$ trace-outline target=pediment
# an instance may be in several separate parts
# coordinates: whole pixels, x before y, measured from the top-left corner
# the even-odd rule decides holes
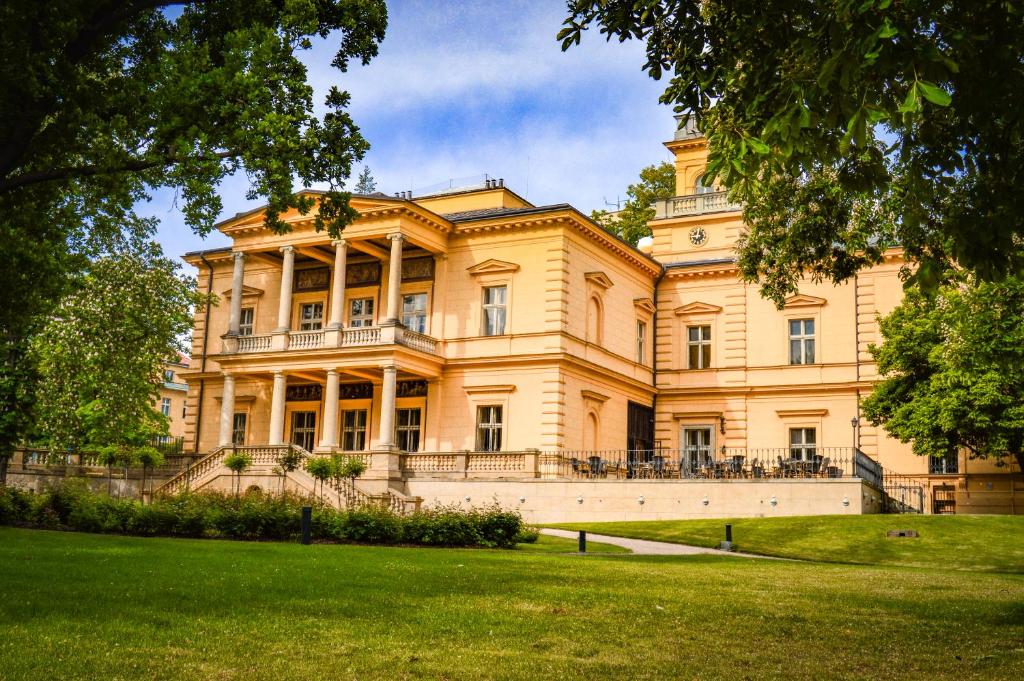
[[[584,274],[585,279],[589,282],[604,289],[607,289],[613,286],[613,283],[605,273],[598,271],[594,272],[588,272]]]
[[[653,302],[650,298],[637,298],[633,301],[636,308],[652,314],[657,310]]]
[[[721,307],[706,303],[696,301],[679,307],[674,310],[675,315],[679,316],[701,314],[714,314],[722,311]]]
[[[826,299],[808,295],[798,294],[785,299],[784,308],[815,307],[822,306],[828,303]]]
[[[473,275],[509,273],[513,273],[519,270],[520,266],[514,263],[495,259],[489,259],[467,268],[467,272]]]
[[[263,290],[247,285],[243,285],[242,292],[242,298],[251,297],[263,296],[264,292]],[[222,292],[222,297],[229,300],[232,296],[233,291],[229,288]]]
[[[610,396],[588,389],[581,390],[581,395],[584,401],[592,402],[602,404],[610,399]]]

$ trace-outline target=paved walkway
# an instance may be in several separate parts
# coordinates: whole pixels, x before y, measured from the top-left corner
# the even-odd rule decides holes
[[[715,549],[672,543],[627,538],[595,534],[587,532],[587,541],[610,544],[626,548],[636,555],[688,555],[709,554],[723,556],[734,556],[748,558],[767,558],[769,557],[735,552],[728,552]],[[543,528],[539,531],[546,535],[574,539],[578,538],[578,532],[566,530]]]

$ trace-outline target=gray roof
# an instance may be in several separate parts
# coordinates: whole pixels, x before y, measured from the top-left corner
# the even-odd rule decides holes
[[[573,208],[568,204],[563,203],[536,207],[529,207],[509,208],[505,207],[487,208],[443,214],[441,216],[453,222],[463,222],[494,217],[500,217],[531,214],[536,213],[546,212],[551,210]]]
[[[664,264],[667,269],[679,268],[696,267],[698,266],[720,264],[728,264],[735,263],[736,259],[732,257],[726,257],[724,258],[715,258],[698,260],[673,262]]]

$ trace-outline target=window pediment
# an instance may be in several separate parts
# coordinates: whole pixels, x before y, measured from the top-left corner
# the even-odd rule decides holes
[[[589,389],[583,389],[580,394],[585,401],[598,404],[602,404],[611,398],[609,396]]]
[[[507,394],[516,391],[517,387],[511,384],[506,384],[502,385],[463,386],[463,390],[468,394]]]
[[[588,272],[584,274],[585,279],[589,282],[603,289],[608,289],[614,285],[608,276],[602,272],[599,271],[595,272]]]
[[[657,310],[653,302],[650,298],[636,298],[633,302],[636,309],[652,314]]]
[[[802,294],[798,294],[785,299],[784,308],[820,307],[826,304],[827,300],[823,298]]]
[[[810,408],[806,409],[776,410],[777,416],[784,419],[789,418],[797,418],[820,417],[827,416],[829,412],[827,408]]]
[[[262,296],[265,292],[263,290],[247,285],[243,285],[242,290],[242,297],[245,298]],[[222,292],[221,296],[226,299],[230,300],[233,292],[231,288],[229,288]]]
[[[722,311],[721,307],[701,302],[693,302],[679,307],[674,310],[675,315],[680,316],[702,314],[711,314],[718,313]]]
[[[467,268],[467,272],[474,276],[486,274],[498,274],[503,273],[510,274],[519,270],[520,266],[517,264],[496,259],[489,259]]]

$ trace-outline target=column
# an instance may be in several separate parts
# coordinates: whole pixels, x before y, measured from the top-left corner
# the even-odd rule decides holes
[[[235,252],[232,284],[232,295],[230,307],[230,314],[228,328],[228,334],[239,336],[240,326],[241,307],[243,294],[244,264],[245,254],[241,252]]]
[[[330,315],[328,328],[339,329],[343,326],[343,314],[345,293],[346,275],[347,243],[343,238],[332,242],[336,249],[332,285]]]
[[[399,317],[400,303],[401,274],[403,243],[404,239],[403,235],[397,233],[388,235],[392,242],[388,273],[388,296],[386,322],[397,322]]]
[[[287,378],[283,370],[274,370],[273,375],[273,387],[270,418],[269,445],[284,445],[285,396],[287,383]]]
[[[291,318],[292,287],[294,267],[294,246],[284,246],[280,249],[283,254],[283,261],[278,320],[278,324],[275,332],[280,333],[290,331]]]
[[[338,420],[339,398],[339,372],[335,369],[328,369],[326,387],[324,395],[323,418],[322,439],[319,448],[328,450],[338,447]]]
[[[220,420],[220,424],[218,445],[223,447],[232,445],[233,416],[234,414],[235,392],[235,379],[234,375],[225,373],[223,376],[223,387]]]
[[[395,414],[397,383],[397,366],[384,366],[383,371],[383,377],[381,405],[379,443],[378,448],[383,449],[390,449],[394,447]]]

